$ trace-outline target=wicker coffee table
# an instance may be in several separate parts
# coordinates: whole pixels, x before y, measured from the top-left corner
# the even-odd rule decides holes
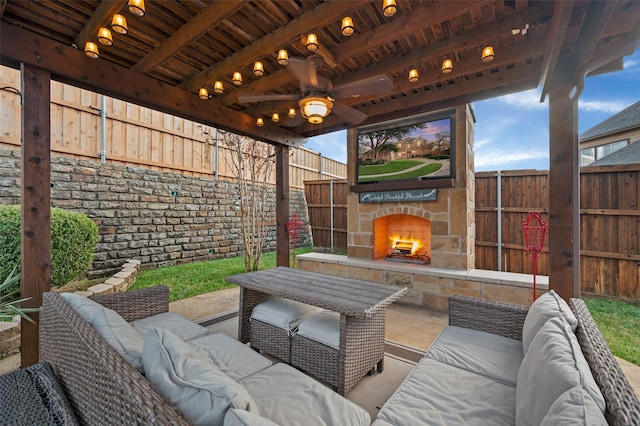
[[[340,313],[340,347],[338,356],[337,383],[337,391],[343,395],[376,366],[378,371],[383,371],[386,308],[405,293],[408,289],[379,284],[366,281],[322,274],[284,267],[276,268],[227,277],[227,281],[241,287],[238,337],[244,344],[250,340],[250,319],[253,308],[260,303],[278,297],[285,298],[313,305]]]

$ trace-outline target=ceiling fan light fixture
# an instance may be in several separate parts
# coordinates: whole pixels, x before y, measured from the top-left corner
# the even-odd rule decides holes
[[[128,33],[128,29],[126,19],[125,17],[119,14],[114,14],[111,24],[112,29],[116,32],[124,35]]]
[[[264,73],[264,68],[262,62],[258,61],[257,60],[254,64],[253,71],[254,75],[258,76],[259,77],[263,75]]]
[[[144,0],[128,0],[128,10],[132,13],[136,15],[141,17],[145,15],[145,7]]]
[[[242,76],[240,72],[236,71],[233,75],[232,81],[234,85],[238,86],[242,84]]]
[[[279,122],[280,118],[279,119],[279,114],[276,112],[275,111],[272,115],[272,121],[275,123]]]
[[[383,13],[385,17],[391,17],[396,14],[397,8],[396,0],[383,0]]]
[[[296,116],[296,112],[295,108],[289,108],[288,113],[288,117],[292,118]]]
[[[98,32],[98,36],[97,39],[100,43],[104,45],[111,46],[113,43],[112,35],[110,30],[109,29],[105,27],[101,27]]]
[[[442,64],[442,73],[445,74],[452,72],[453,68],[452,60],[450,59],[445,59]]]
[[[494,58],[494,50],[492,46],[488,46],[483,49],[481,58],[482,62],[486,63],[491,62]]]
[[[218,81],[220,80],[214,82],[214,92],[217,94],[222,94],[224,91],[223,85],[222,81]]]
[[[314,52],[318,50],[318,41],[317,36],[313,33],[311,33],[307,35],[306,44],[306,48],[310,51]]]
[[[285,66],[288,64],[288,54],[287,50],[283,49],[280,49],[278,53],[278,58],[277,60],[278,64]]]
[[[347,37],[351,36],[354,32],[354,25],[351,17],[347,16],[342,19],[341,30],[342,35]]]
[[[330,113],[333,103],[330,99],[319,97],[308,97],[301,100],[299,104],[301,109],[301,115],[312,124],[321,124],[326,116]]]
[[[256,120],[256,124],[258,127],[262,127],[264,125],[264,121],[263,118],[259,117]]]
[[[203,87],[199,89],[199,95],[200,99],[205,100],[209,98],[209,94],[207,89]]]
[[[417,69],[416,68],[409,70],[409,74],[408,76],[409,82],[413,83],[417,82],[419,78],[419,74]]]
[[[89,41],[87,41],[85,45],[84,52],[88,57],[95,59],[99,57],[99,53],[97,45],[93,42]]]

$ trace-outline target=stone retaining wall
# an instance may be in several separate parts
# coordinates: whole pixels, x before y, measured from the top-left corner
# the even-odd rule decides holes
[[[98,224],[100,236],[92,266],[87,274],[91,278],[114,274],[126,259],[135,258],[141,261],[143,267],[154,267],[243,255],[239,191],[236,182],[219,181],[173,173],[129,167],[59,156],[51,157],[51,206],[84,213]],[[20,204],[21,155],[20,151],[0,147],[0,204]],[[290,194],[290,216],[297,212],[305,225],[297,239],[298,246],[312,245],[304,191],[291,189]],[[275,218],[271,216],[265,251],[275,250]],[[270,212],[275,212],[275,197],[271,195],[268,208]]]

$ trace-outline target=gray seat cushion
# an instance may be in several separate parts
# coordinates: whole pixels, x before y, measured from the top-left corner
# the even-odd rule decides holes
[[[438,425],[448,426],[455,425],[507,425],[512,426],[515,422],[515,389],[481,375],[425,357],[417,365],[400,387],[384,405],[378,415],[378,419],[397,426]]]
[[[234,408],[227,411],[224,420],[224,426],[278,426],[278,425],[263,417],[251,412],[244,410]]]
[[[101,305],[86,297],[71,293],[61,293],[60,296],[72,306],[84,320],[86,320],[106,342],[110,345],[128,362],[139,372],[143,372],[142,357],[144,341],[144,337],[137,331],[116,312]]]
[[[516,412],[516,425],[539,425],[543,420],[556,400],[565,392],[577,386],[590,395],[602,413],[604,413],[605,405],[604,399],[592,375],[589,367],[581,351],[578,341],[569,324],[561,316],[549,319],[537,334],[531,343],[529,350],[525,355],[519,372],[516,390],[517,397]]]
[[[577,319],[564,299],[562,299],[554,290],[550,290],[538,298],[530,307],[524,322],[522,336],[523,352],[526,353],[533,339],[545,323],[552,317],[562,316],[567,322],[575,333],[578,323]]]
[[[295,330],[302,321],[315,313],[321,311],[321,308],[288,299],[277,298],[259,304],[253,308],[251,318],[271,325],[278,328],[285,330],[289,333]]]
[[[368,412],[354,403],[336,393],[287,364],[280,363],[238,381],[249,392],[256,403],[262,416],[282,426],[333,426],[338,425],[361,426],[368,426],[371,422]]]
[[[547,414],[541,422],[541,426],[555,426],[559,425],[566,426],[605,426],[608,424],[602,412],[593,398],[580,386],[576,386],[562,394],[552,405]]]
[[[130,322],[131,326],[138,331],[143,337],[150,329],[165,329],[169,331],[186,341],[206,335],[209,330],[191,321],[176,313],[170,312],[165,312]]]
[[[228,410],[232,408],[239,408],[257,412],[256,404],[244,388],[221,372],[212,364],[210,360],[198,352],[191,346],[169,331],[162,329],[149,330],[144,339],[143,362],[147,379],[165,398],[179,409],[187,419],[195,425],[221,425]]]
[[[298,335],[321,343],[335,349],[339,349],[340,343],[340,313],[326,310],[322,310],[301,322],[296,333]]]
[[[235,381],[268,367],[273,364],[270,360],[238,341],[224,334],[218,333],[204,336],[188,341],[188,343],[199,352],[209,358],[214,365],[223,373]]]
[[[481,331],[453,326],[447,326],[440,334],[432,344],[426,356],[435,360],[485,376],[515,388],[519,369],[523,358],[522,343],[517,340]]]

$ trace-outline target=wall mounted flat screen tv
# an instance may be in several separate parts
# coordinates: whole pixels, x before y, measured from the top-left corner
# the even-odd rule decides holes
[[[363,184],[411,181],[422,181],[455,177],[455,110],[419,116],[360,128],[358,139],[358,153],[357,184]]]

